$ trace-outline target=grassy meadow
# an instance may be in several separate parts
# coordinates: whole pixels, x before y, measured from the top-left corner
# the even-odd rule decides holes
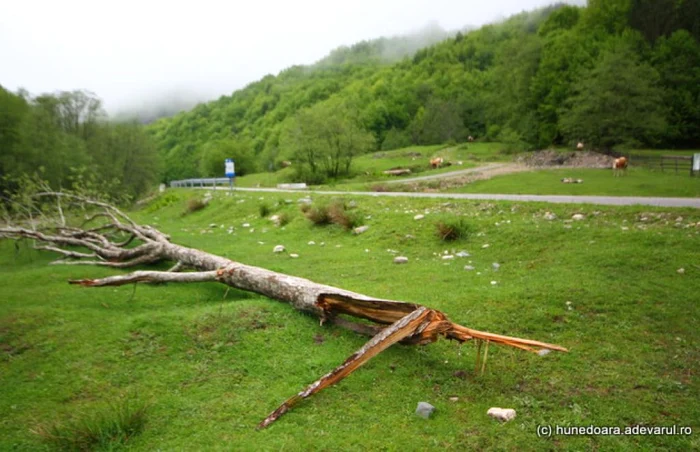
[[[495,346],[490,347],[485,373],[475,371],[475,345],[445,341],[419,347],[393,346],[336,386],[308,399],[263,432],[254,427],[281,402],[338,365],[366,342],[365,338],[305,315],[282,303],[216,284],[130,286],[88,289],[67,285],[69,279],[104,276],[124,271],[82,266],[48,265],[55,256],[33,250],[30,243],[0,242],[0,450],[47,450],[76,443],[56,441],[56,437],[77,438],[97,450],[499,450],[586,449],[617,450],[688,450],[700,448],[700,383],[700,334],[697,327],[700,315],[700,211],[693,209],[585,206],[347,197],[357,205],[350,212],[371,228],[357,236],[337,226],[315,227],[301,214],[296,194],[216,193],[206,209],[183,216],[187,199],[204,195],[201,191],[168,191],[133,216],[170,234],[173,241],[251,264],[380,297],[417,302],[442,311],[454,321],[473,328],[556,343],[571,351],[543,356]],[[536,436],[537,425],[584,426],[675,426],[693,426],[693,436]],[[458,219],[466,223],[468,237],[456,242],[441,242],[436,236],[436,223]],[[502,425],[485,414],[493,406],[517,409],[517,418]],[[284,228],[277,227],[259,211],[266,210],[292,218]],[[413,413],[420,400],[438,408],[429,420]],[[280,243],[299,258],[271,252]],[[391,263],[397,254],[410,258],[405,266]],[[441,259],[463,249],[472,256]],[[313,196],[314,203],[329,202],[329,198]],[[586,217],[580,221],[570,220],[578,212]],[[545,212],[558,216],[547,221]]]
[[[700,177],[690,177],[686,174],[677,174],[636,167],[630,167],[624,176],[614,178],[611,169],[570,168],[541,170],[502,175],[486,180],[477,181],[458,187],[450,188],[445,191],[464,193],[493,193],[553,195],[649,196],[670,197],[700,197]],[[561,183],[563,178],[583,179],[581,184]]]

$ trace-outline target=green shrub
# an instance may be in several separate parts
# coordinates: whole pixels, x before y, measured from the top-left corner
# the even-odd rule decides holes
[[[259,205],[259,213],[261,218],[265,218],[270,215],[272,211],[271,207],[267,204],[263,203]]]
[[[307,218],[315,225],[319,226],[323,226],[331,224],[331,218],[329,213],[329,209],[327,205],[313,206],[307,206],[302,205],[302,210]]]
[[[472,226],[463,219],[454,219],[456,220],[443,221],[436,223],[436,233],[439,239],[443,241],[453,241],[467,239],[472,232]]]

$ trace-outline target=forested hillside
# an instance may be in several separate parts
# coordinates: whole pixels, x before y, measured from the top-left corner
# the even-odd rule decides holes
[[[161,171],[159,155],[152,140],[140,124],[127,122],[109,122],[99,99],[92,94],[84,91],[62,92],[34,97],[25,92],[14,94],[0,86],[0,192],[12,193],[21,184],[23,176],[39,177],[54,189],[80,188],[85,189],[97,189],[101,193],[120,199],[133,198],[150,189],[157,180]]]
[[[411,144],[430,144],[464,140],[468,135],[503,141],[513,148],[527,149],[584,140],[588,145],[604,149],[626,146],[699,147],[700,141],[700,3],[696,0],[590,0],[587,8],[559,5],[513,17],[505,21],[456,35],[394,62],[380,57],[387,40],[372,41],[337,50],[315,65],[290,67],[276,76],[269,75],[228,96],[148,126],[165,161],[165,179],[218,173],[222,154],[235,158],[242,173],[275,168],[282,160],[299,159],[310,149],[299,148],[299,143],[328,143],[329,131],[314,132],[314,121],[341,109],[344,113],[342,120],[371,133],[373,142],[353,149],[339,147],[336,151],[350,154],[375,149],[391,149]]]

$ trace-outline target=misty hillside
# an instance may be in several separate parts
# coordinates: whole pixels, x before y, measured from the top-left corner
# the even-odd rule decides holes
[[[272,169],[282,160],[292,159],[292,150],[285,142],[286,131],[303,109],[334,111],[338,105],[373,136],[373,149],[392,149],[412,144],[431,144],[463,140],[469,135],[506,142],[512,148],[524,149],[572,142],[590,136],[603,148],[621,145],[684,147],[700,144],[700,54],[697,2],[634,2],[591,0],[588,7],[558,5],[517,15],[495,24],[444,38],[439,29],[427,39],[383,38],[337,49],[312,66],[291,66],[275,76],[269,75],[231,94],[152,124],[148,129],[165,161],[165,180],[205,175],[214,167],[203,161],[224,147],[250,171]],[[439,41],[419,49],[419,43],[432,41]],[[606,110],[608,105],[622,105],[615,110]],[[605,115],[613,115],[613,126]]]

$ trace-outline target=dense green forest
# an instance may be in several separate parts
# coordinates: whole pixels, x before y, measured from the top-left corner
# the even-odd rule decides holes
[[[298,147],[287,145],[294,123],[310,115],[303,110],[328,110],[324,103],[343,104],[360,126],[374,135],[374,149],[391,149],[411,144],[430,144],[464,140],[466,136],[503,141],[516,148],[531,149],[582,141],[601,149],[629,146],[670,147],[699,147],[700,143],[700,4],[697,0],[590,0],[587,7],[559,5],[515,16],[503,22],[453,36],[393,62],[380,58],[385,40],[365,42],[335,51],[327,58],[311,66],[294,66],[275,76],[270,75],[238,91],[171,118],[163,119],[148,127],[165,161],[165,179],[188,177],[219,167],[201,162],[208,155],[219,155],[210,148],[235,147],[241,155],[230,155],[241,162],[241,171],[269,170],[300,155]],[[318,140],[312,133],[307,140]]]
[[[54,189],[95,189],[116,199],[131,199],[149,190],[158,179],[161,172],[160,157],[153,141],[145,132],[142,126],[133,122],[110,122],[102,108],[101,101],[92,94],[84,91],[62,92],[31,97],[27,92],[12,93],[0,86],[0,191],[13,192],[22,182],[22,176],[39,177]]]
[[[278,169],[287,160],[295,161],[296,179],[315,183],[351,172],[351,160],[356,154],[381,149],[388,150],[415,144],[434,144],[464,141],[470,135],[481,140],[499,140],[515,151],[584,142],[590,147],[607,150],[629,147],[700,148],[700,0],[590,0],[585,8],[560,4],[511,17],[502,22],[446,36],[435,32],[427,41],[413,37],[383,38],[337,49],[312,66],[293,66],[274,76],[270,74],[238,91],[142,128],[134,123],[109,123],[94,96],[81,92],[37,96],[0,90],[0,174],[13,175],[41,168],[54,186],[66,186],[82,174],[94,174],[103,180],[119,180],[113,185],[130,194],[140,193],[156,179],[169,180],[199,176],[221,176],[223,158],[235,158],[237,174]]]

